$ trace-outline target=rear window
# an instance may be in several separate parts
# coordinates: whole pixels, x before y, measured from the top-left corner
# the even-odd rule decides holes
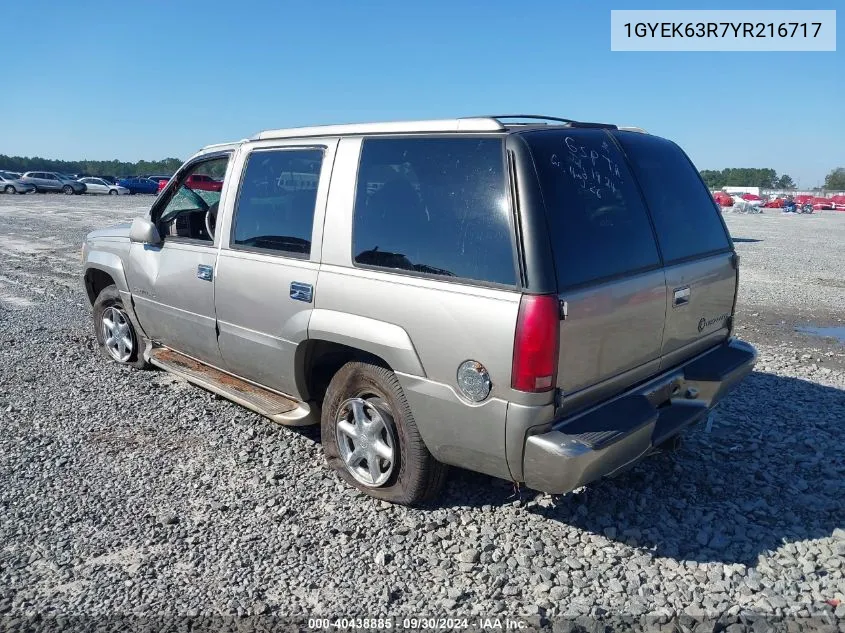
[[[456,138],[384,138],[364,140],[359,168],[353,230],[353,254],[355,264],[440,277],[472,280],[512,286],[517,282],[509,217],[510,213],[505,177],[502,139]]]
[[[559,289],[567,288],[656,266],[660,263],[652,228],[639,191],[621,153],[611,137],[603,130],[587,129],[528,131],[523,135],[532,152],[547,212]]]
[[[622,131],[613,133],[622,146],[642,190],[654,223],[664,260],[668,262],[697,256],[729,248],[728,237],[712,199],[695,168],[684,152],[675,144],[670,141],[649,135]]]

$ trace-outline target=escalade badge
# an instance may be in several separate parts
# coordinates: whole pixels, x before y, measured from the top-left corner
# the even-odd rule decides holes
[[[727,320],[730,316],[727,314],[723,314],[707,321],[703,316],[698,323],[698,333],[702,332],[705,328],[709,327],[717,323]]]

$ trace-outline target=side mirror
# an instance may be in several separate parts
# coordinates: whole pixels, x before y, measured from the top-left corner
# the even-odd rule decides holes
[[[160,245],[162,240],[156,226],[149,220],[145,218],[135,218],[132,223],[129,236],[131,242],[155,245]]]

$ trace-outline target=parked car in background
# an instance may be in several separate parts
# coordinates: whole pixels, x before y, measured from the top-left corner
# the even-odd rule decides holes
[[[21,175],[12,171],[0,171],[0,190],[4,193],[31,193],[35,191],[35,187],[21,180]]]
[[[193,190],[197,190],[215,192],[220,192],[222,189],[222,181],[217,180],[207,175],[199,174],[190,175],[183,185]],[[170,180],[163,181],[159,181],[158,186],[158,194],[162,191]]]
[[[87,193],[94,194],[119,195],[127,195],[131,192],[127,188],[117,185],[109,183],[102,178],[92,177],[85,177],[80,180],[87,188]]]
[[[766,208],[782,208],[784,204],[784,198],[778,196],[767,201],[765,203],[763,206]]]
[[[833,208],[836,210],[845,210],[845,195],[834,195],[831,199],[833,203]]]
[[[21,175],[15,172],[0,171],[0,191],[1,191],[7,194],[22,194],[34,192],[36,187],[20,180]]]
[[[222,181],[213,179],[211,176],[199,174],[190,175],[184,185],[195,190],[211,191],[218,192],[222,191]]]
[[[151,180],[152,180],[159,184],[163,181],[165,183],[169,181],[172,176],[158,175],[149,175],[144,177]]]
[[[129,190],[130,194],[155,194],[158,190],[158,184],[154,181],[147,178],[139,177],[126,177],[117,180],[116,184]]]
[[[68,195],[77,195],[85,193],[86,189],[86,185],[66,175],[54,172],[34,171],[24,173],[20,181],[33,185],[37,192],[62,192]]]
[[[812,205],[814,210],[832,210],[834,207],[834,203],[832,199],[824,197],[814,197],[809,201]]]
[[[764,201],[760,197],[753,194],[733,194],[732,197],[735,205],[738,205],[744,208],[751,208],[756,209],[761,207],[764,205]],[[752,199],[748,199],[744,196],[752,196]]]
[[[729,207],[733,206],[734,202],[732,197],[728,194],[722,191],[718,191],[713,194],[714,200],[722,207]]]
[[[271,130],[245,141],[208,147],[190,158],[143,218],[89,233],[82,248],[85,291],[90,302],[99,350],[112,361],[140,368],[149,362],[286,425],[319,423],[325,459],[344,481],[383,501],[413,505],[435,496],[444,483],[447,463],[525,484],[532,489],[560,495],[617,472],[651,453],[678,448],[680,434],[698,421],[750,372],[757,356],[753,347],[736,339],[734,315],[739,261],[724,222],[696,168],[676,144],[649,134],[562,119],[516,116]],[[226,194],[190,188],[192,175],[227,173]],[[598,155],[595,184],[585,189],[581,156]]]

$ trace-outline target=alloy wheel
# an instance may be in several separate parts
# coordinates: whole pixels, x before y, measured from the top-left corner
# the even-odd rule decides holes
[[[102,312],[101,323],[104,344],[112,358],[121,363],[128,362],[134,349],[134,335],[127,314],[117,306],[109,306]]]
[[[358,397],[345,400],[339,408],[336,419],[337,441],[340,455],[349,473],[360,483],[370,487],[380,487],[388,481],[393,473],[397,463],[396,449],[393,433],[393,418],[386,402],[379,398],[366,399]]]

